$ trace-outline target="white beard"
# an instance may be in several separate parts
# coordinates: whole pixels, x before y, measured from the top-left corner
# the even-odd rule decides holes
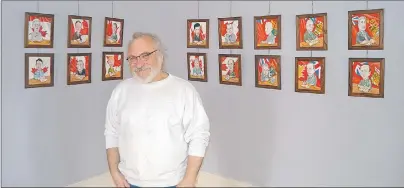
[[[141,71],[147,71],[145,70],[151,69],[150,75],[145,78],[140,78],[142,77],[138,76],[136,71],[134,71],[132,72],[133,78],[134,78],[136,82],[143,84],[146,84],[151,82],[160,72],[158,69],[148,68],[145,69]]]

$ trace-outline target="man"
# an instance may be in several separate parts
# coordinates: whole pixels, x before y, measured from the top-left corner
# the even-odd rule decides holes
[[[122,81],[113,91],[107,107],[105,130],[107,154],[109,169],[116,187],[195,187],[197,176],[205,154],[205,150],[208,145],[210,135],[209,130],[210,124],[199,95],[194,87],[187,81],[163,71],[164,53],[161,42],[156,35],[145,33],[134,33],[128,47],[128,60],[133,77]]]

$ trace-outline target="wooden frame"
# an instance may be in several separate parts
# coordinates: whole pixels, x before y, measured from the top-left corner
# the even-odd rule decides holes
[[[123,74],[124,66],[123,62],[125,61],[123,52],[103,52],[102,55],[102,81],[115,80],[122,80],[123,78]],[[108,73],[107,70],[107,64],[108,66]]]
[[[25,88],[49,87],[53,87],[54,85],[54,53],[25,53]],[[31,61],[29,60],[33,61],[35,62],[29,62]],[[42,70],[37,70],[40,68]],[[50,58],[47,60],[45,59]],[[36,67],[39,66],[41,67]],[[32,76],[33,78],[30,77]]]
[[[124,19],[115,18],[105,17],[104,26],[104,41],[103,46],[106,47],[122,47],[123,45],[123,40],[124,34],[123,36],[124,26]],[[114,30],[115,28],[115,32],[114,34]]]
[[[219,49],[241,49],[243,48],[243,44],[242,17],[227,17],[225,18],[218,18],[218,24],[219,44]],[[227,31],[226,27],[230,26],[231,29],[232,27],[232,34],[230,35],[232,39],[230,40],[235,40],[235,42],[230,42],[230,44],[225,44],[228,42],[224,41],[223,41],[225,37]],[[232,24],[237,24],[237,26],[236,27]],[[237,27],[236,31],[234,31],[235,29]],[[236,32],[236,34],[233,33]]]
[[[328,50],[328,34],[327,17],[327,13],[319,13],[317,14],[305,14],[296,16],[296,51],[313,50]],[[312,32],[308,32],[306,28],[311,26],[313,28]],[[304,33],[303,29],[306,30]],[[305,40],[305,36],[307,37]]]
[[[208,77],[207,74],[207,54],[205,53],[187,53],[187,64],[188,80],[193,81],[207,82]],[[201,60],[200,62],[202,56],[202,60],[203,66],[198,69],[194,69],[194,60],[197,56],[200,64]],[[195,76],[191,73],[199,74],[194,72],[196,71],[201,73],[200,76]],[[195,71],[191,71],[191,69],[193,70]]]
[[[24,33],[24,47],[27,48],[53,48],[54,38],[54,15],[52,14],[45,14],[39,13],[25,12]],[[34,26],[31,25],[34,24]],[[33,30],[38,30],[36,31]]]
[[[384,9],[373,9],[371,10],[362,10],[348,11],[348,50],[384,50]],[[356,44],[357,41],[363,41],[364,44]],[[377,26],[368,26],[366,23],[374,24]],[[369,22],[365,21],[369,18],[373,18]],[[370,40],[366,40],[369,36]],[[358,34],[361,34],[358,38]],[[362,32],[358,31],[363,30]]]
[[[210,35],[209,19],[188,19],[187,22],[187,48],[209,48],[209,42],[210,40],[209,33]],[[194,32],[196,28],[199,32],[199,38],[196,38],[197,42],[196,41],[195,43]],[[193,39],[192,41],[191,43],[191,39]]]
[[[80,84],[91,83],[91,74],[92,70],[91,68],[92,58],[92,54],[90,53],[68,53],[67,56],[67,85],[73,85]],[[81,59],[83,61],[82,70],[77,70],[77,64]],[[78,60],[77,57],[81,57]],[[75,65],[71,63],[75,63],[76,65]]]
[[[348,84],[349,88],[348,89],[348,96],[359,97],[384,98],[384,86],[385,64],[385,58],[349,58],[349,62],[348,67],[349,71]],[[365,82],[363,77],[368,77]],[[362,82],[361,86],[357,86]],[[368,66],[362,66],[366,64]],[[369,74],[368,76],[365,74]],[[360,74],[365,73],[362,75]]]
[[[70,48],[91,48],[91,42],[92,34],[91,36],[92,30],[92,17],[84,16],[68,15],[68,36],[67,47]],[[76,34],[75,28],[77,26],[81,27],[79,34]]]
[[[254,19],[254,49],[258,50],[259,49],[281,49],[281,35],[282,31],[281,24],[281,15],[270,15],[268,16],[255,16]],[[273,29],[269,32],[271,33],[266,33],[266,28],[267,26]],[[271,38],[268,37],[271,36]]]
[[[325,71],[325,57],[296,57],[295,60],[295,92],[309,93],[320,94],[324,94],[325,92],[325,76],[326,78]],[[312,73],[308,73],[307,70],[307,65],[311,65],[309,71],[313,71]],[[300,70],[300,66],[304,66],[303,70]],[[315,83],[307,83],[307,80],[311,82],[315,81]],[[310,75],[315,76],[310,78],[309,77]],[[300,77],[301,73],[303,77]],[[306,76],[305,77],[306,74],[311,74]]]
[[[241,54],[220,54],[218,55],[219,69],[219,80],[220,84],[242,86],[242,79]],[[230,68],[227,72],[225,76],[222,72],[224,68],[228,69],[227,65],[226,65],[229,61],[229,60],[233,60],[234,64],[232,71],[230,74],[235,74],[233,75],[228,75],[230,71]],[[233,58],[228,60],[227,61],[228,62],[223,62],[228,58]],[[232,81],[229,79],[233,79],[233,81]],[[224,81],[226,80],[230,80],[228,81]]]
[[[281,90],[281,57],[278,55],[255,55],[255,87],[260,88],[274,89]],[[269,82],[267,84],[261,83],[263,82],[261,78],[262,70],[261,72],[262,66],[263,65],[264,65],[268,72],[265,82]]]

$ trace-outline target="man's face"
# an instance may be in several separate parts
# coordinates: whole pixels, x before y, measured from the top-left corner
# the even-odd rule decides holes
[[[84,62],[80,60],[79,60],[77,64],[77,68],[80,72],[81,71],[84,69]]]
[[[195,27],[194,31],[196,35],[199,35],[200,33],[200,27]]]
[[[358,23],[358,27],[360,31],[362,31],[366,30],[366,18],[364,17],[360,17]]]
[[[265,31],[267,35],[269,35],[273,28],[272,23],[270,22],[266,22],[265,27]]]
[[[110,67],[111,65],[111,68],[114,64],[114,58],[112,57],[108,57],[108,63]]]
[[[266,63],[262,65],[262,71],[264,74],[268,74],[269,72],[269,68],[268,63],[267,65]]]
[[[32,25],[33,30],[36,32],[38,32],[40,28],[41,24],[39,20],[38,19],[34,19],[36,20],[33,20]]]
[[[233,32],[233,25],[231,24],[227,24],[227,30],[226,30],[228,34],[232,34]]]
[[[229,70],[233,70],[234,68],[234,60],[230,59],[229,61],[228,59],[228,66]]]
[[[367,79],[370,75],[370,69],[369,65],[362,65],[360,68],[360,74],[363,79]]]
[[[309,63],[305,66],[307,67],[307,71],[308,75],[313,75],[314,73],[314,64],[313,63]]]
[[[77,32],[81,31],[82,27],[82,24],[80,22],[76,22],[75,25],[75,31]]]
[[[199,63],[200,63],[198,58],[195,58],[194,63],[194,67],[199,67]]]
[[[113,33],[116,33],[117,31],[117,26],[115,22],[112,26]]]
[[[148,56],[144,56],[156,50],[156,48],[152,39],[148,37],[143,37],[136,40],[129,46],[128,51],[128,57],[134,58],[130,62],[130,68],[133,75],[136,79],[142,83],[148,83],[152,81],[161,71],[163,58],[158,50]],[[140,58],[134,59],[139,56],[141,56]],[[145,59],[142,59],[142,55],[143,57]]]
[[[42,63],[40,61],[36,61],[36,67],[37,69],[41,69],[42,67]]]
[[[307,19],[306,26],[306,30],[309,31],[313,31],[314,27],[313,21],[310,19],[308,21]]]

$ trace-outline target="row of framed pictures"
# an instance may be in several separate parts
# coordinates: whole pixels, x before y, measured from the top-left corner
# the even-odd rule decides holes
[[[25,53],[25,88],[52,87],[54,86],[54,53]],[[67,53],[67,85],[71,85],[91,83],[91,74],[92,70],[91,66],[92,62],[92,53]],[[103,57],[102,64],[102,81],[115,80],[123,80],[123,70],[124,52],[103,52],[102,57]]]
[[[371,10],[362,10],[348,11],[348,50],[384,50],[384,9],[373,9]],[[296,50],[300,51],[305,50],[328,50],[328,33],[327,13],[319,13],[317,14],[305,14],[296,16]],[[265,16],[254,16],[254,49],[281,49],[282,39],[281,35],[282,31],[281,26],[281,15],[269,15]],[[243,36],[242,17],[228,17],[226,18],[218,18],[219,49],[243,49]],[[209,48],[209,19],[187,19],[187,48]]]
[[[349,83],[348,96],[354,96],[384,98],[384,58],[349,58]],[[295,91],[299,92],[321,94],[325,94],[325,79],[326,75],[325,68],[325,57],[295,57]],[[277,55],[255,55],[255,86],[259,88],[276,89],[281,91],[281,56]],[[240,54],[218,54],[219,76],[219,80],[220,84],[242,86],[242,59]],[[206,82],[208,81],[207,68],[207,53],[187,53],[187,58],[188,80]]]
[[[30,12],[25,12],[24,35],[24,48],[53,48],[54,40],[54,23],[55,19],[53,14],[34,13]],[[86,16],[68,15],[68,25],[67,48],[91,48],[92,17]],[[124,24],[124,19],[105,17],[104,32],[104,47],[122,47]]]

